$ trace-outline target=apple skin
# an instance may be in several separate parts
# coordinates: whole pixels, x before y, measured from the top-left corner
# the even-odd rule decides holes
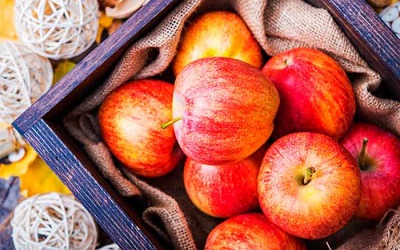
[[[219,224],[210,232],[207,238],[204,250],[225,249],[223,250],[252,249],[275,250],[305,250],[306,246],[302,240],[290,235],[279,228],[272,223],[261,213],[246,213],[230,218]]]
[[[373,124],[361,122],[353,123],[353,125],[345,136],[341,139],[341,143],[351,154],[356,160],[361,171],[362,186],[361,201],[355,215],[360,218],[372,220],[380,220],[388,210],[397,206],[400,202],[400,193],[398,188],[400,187],[400,140],[396,135]],[[359,157],[362,150],[364,137],[368,139],[366,146],[365,156],[364,161]]]
[[[229,57],[244,61],[260,69],[264,61],[261,49],[258,43],[241,17],[234,13],[226,11],[210,11],[199,16],[189,24],[187,28],[182,34],[181,40],[175,57],[172,66],[175,76],[189,63],[197,59],[208,57]]]
[[[271,134],[274,127],[273,123],[279,104],[279,94],[271,81],[258,69],[237,59],[218,57],[199,59],[187,65],[175,80],[175,87],[173,97],[173,117],[182,119],[173,124],[177,140],[185,155],[197,162],[210,165],[219,165],[239,161],[251,155],[267,141]]]
[[[345,134],[351,125],[355,115],[356,105],[354,93],[350,82],[345,72],[339,64],[331,57],[319,50],[307,48],[297,48],[279,54],[274,56],[267,61],[262,70],[272,81],[275,85],[280,95],[281,103],[275,121],[275,129],[273,134],[273,138],[278,138],[292,132],[318,132],[331,136],[337,140]]]
[[[173,85],[164,81],[149,79],[142,79],[128,82],[120,86],[111,92],[104,100],[99,109],[98,116],[98,120],[102,138],[113,155],[133,173],[145,177],[158,177],[166,174],[173,170],[179,161],[183,158],[183,154],[176,141],[173,128],[162,129],[161,124],[172,117],[172,109]]]
[[[266,148],[262,147],[261,150],[257,150],[255,153],[241,161],[237,162],[220,165],[209,165],[198,163],[187,157],[184,167],[183,177],[185,190],[193,204],[201,211],[213,217],[228,218],[240,214],[251,211],[259,207],[257,189],[257,178],[262,159],[260,156],[265,154]]]
[[[266,217],[283,230],[298,237],[308,239],[318,239],[326,237],[338,231],[346,225],[357,209],[361,194],[361,181],[360,172],[354,159],[345,148],[332,138],[323,134],[311,132],[299,132],[286,135],[277,140],[268,148],[259,171],[258,182],[258,189],[260,206]],[[308,182],[304,185],[305,176],[310,177]],[[310,175],[308,171],[313,169],[314,173]]]

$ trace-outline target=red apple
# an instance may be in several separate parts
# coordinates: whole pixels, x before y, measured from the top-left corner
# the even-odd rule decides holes
[[[253,210],[259,206],[257,191],[257,177],[262,158],[258,156],[264,153],[257,151],[254,154],[241,161],[222,165],[209,165],[198,163],[189,158],[186,159],[183,177],[185,190],[193,204],[204,213],[214,217],[227,218]]]
[[[400,139],[395,135],[375,125],[367,123],[355,123],[350,129],[348,133],[342,138],[341,143],[351,154],[356,160],[361,171],[362,185],[361,201],[355,215],[361,218],[375,220],[380,220],[389,209],[397,206],[400,202],[400,194],[399,190],[400,184]]]
[[[275,129],[273,137],[278,138],[292,132],[302,132],[302,131],[323,133],[337,139],[344,135],[351,125],[354,118],[356,106],[355,99],[352,86],[345,72],[339,64],[332,58],[319,50],[307,48],[296,48],[274,56],[266,63],[262,70],[272,81],[275,85],[279,93],[281,99],[281,103],[275,121]]]
[[[164,175],[173,170],[183,155],[176,142],[174,132],[172,128],[162,129],[160,125],[165,121],[172,118],[172,107],[173,85],[163,81],[146,79],[133,81],[124,84],[112,91],[104,100],[99,109],[98,116],[98,120],[102,137],[105,143],[115,157],[135,174],[145,177],[156,177]]]
[[[226,250],[249,249],[278,250],[305,250],[306,246],[302,240],[288,234],[280,229],[272,223],[261,213],[248,213],[233,217],[217,225],[208,235],[204,250],[213,250],[222,249]]]
[[[299,132],[286,135],[277,140],[268,148],[259,171],[258,182],[258,187],[260,206],[264,214],[275,224],[285,231],[300,238],[315,239],[326,237],[336,232],[346,225],[357,209],[361,194],[361,183],[360,172],[354,159],[346,149],[331,137],[319,133],[309,132]]]
[[[237,14],[226,11],[210,11],[199,16],[189,24],[182,34],[180,44],[172,65],[175,76],[189,63],[197,59],[208,57],[215,57],[217,56],[234,58],[248,63],[258,68],[262,67],[263,58],[260,46],[251,33],[246,24]]]
[[[279,96],[272,82],[258,69],[246,63],[232,58],[215,57],[199,59],[186,66],[176,79],[173,100],[173,116],[174,128],[177,140],[184,153],[196,162],[211,165],[219,165],[239,161],[249,156],[264,144],[270,136],[274,126],[273,121],[279,105]],[[165,126],[171,123],[167,122]]]

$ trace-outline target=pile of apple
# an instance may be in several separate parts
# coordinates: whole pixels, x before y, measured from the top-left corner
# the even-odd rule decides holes
[[[400,141],[397,136],[375,125],[355,120],[356,102],[351,84],[345,72],[335,60],[319,50],[306,48],[293,49],[264,60],[260,47],[245,24],[238,15],[224,11],[213,11],[199,16],[185,29],[172,68],[176,77],[173,85],[162,80],[148,79],[130,81],[116,89],[105,99],[99,109],[98,117],[103,140],[115,157],[135,174],[147,178],[154,178],[168,174],[184,159],[184,184],[187,194],[196,207],[208,215],[226,219],[209,233],[205,249],[305,249],[304,239],[320,239],[331,235],[343,228],[353,216],[371,220],[380,220],[388,209],[400,204]]]

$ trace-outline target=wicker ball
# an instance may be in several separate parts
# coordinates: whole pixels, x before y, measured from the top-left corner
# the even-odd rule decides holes
[[[53,72],[51,64],[48,59],[40,56],[34,53],[24,45],[15,42],[5,41],[0,44],[0,159],[8,155],[10,161],[14,162],[20,159],[24,156],[25,152],[23,148],[25,142],[18,132],[12,128],[12,122],[45,92],[49,89],[52,83],[53,76]]]
[[[95,40],[98,28],[99,16],[99,6],[97,0],[28,0],[15,0],[15,21],[17,34],[22,42],[37,53],[43,56],[53,59],[65,59],[74,57],[84,52],[92,45]]]
[[[75,200],[73,196],[53,192],[51,193],[46,193],[33,196],[24,200],[15,208],[13,217],[11,221],[13,242],[16,249],[20,250],[29,249],[74,249],[78,250],[89,249],[95,249],[98,235],[96,225],[92,217],[84,207],[80,203]]]
[[[53,72],[51,64],[48,59],[37,55],[24,45],[14,42],[6,41],[0,44],[0,122],[10,124],[23,112],[45,92],[49,89],[52,83],[53,76]]]
[[[387,7],[379,13],[380,18],[384,21],[386,25],[388,25],[398,38],[400,38],[400,2],[397,2]]]

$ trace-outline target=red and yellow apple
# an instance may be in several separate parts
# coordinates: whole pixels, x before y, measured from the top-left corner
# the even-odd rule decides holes
[[[257,178],[260,165],[262,160],[259,156],[262,152],[257,151],[254,154],[239,162],[231,163],[220,165],[209,165],[198,163],[187,157],[184,167],[183,177],[185,190],[189,198],[198,209],[207,214],[214,217],[227,218],[253,210],[259,207],[257,189]]]
[[[105,143],[113,155],[130,170],[135,174],[145,177],[158,177],[166,174],[173,170],[183,155],[176,141],[173,128],[162,129],[160,125],[165,121],[172,118],[172,109],[173,85],[164,81],[149,79],[137,80],[128,82],[115,89],[105,98],[98,111],[98,120],[102,137]]]
[[[175,76],[189,63],[197,59],[208,57],[227,57],[239,59],[252,65],[259,68],[263,65],[263,57],[260,46],[253,36],[246,24],[237,14],[227,11],[210,11],[199,16],[189,24],[182,34],[181,40],[175,57],[172,65]]]
[[[219,57],[199,59],[187,65],[175,80],[175,87],[173,97],[173,120],[165,123],[164,128],[173,122],[176,138],[185,155],[197,162],[210,165],[217,165],[240,161],[251,155],[267,141],[274,127],[274,120],[279,104],[279,95],[272,82],[258,69],[237,59]]]
[[[338,231],[346,225],[357,209],[361,194],[361,181],[360,172],[354,159],[345,148],[332,138],[323,134],[311,132],[298,132],[286,135],[277,140],[268,148],[259,171],[258,182],[258,189],[260,206],[263,212],[269,220],[285,231],[300,238],[313,239],[318,239],[326,237]]]
[[[388,210],[395,207],[400,204],[400,140],[396,135],[373,124],[357,122],[353,125],[345,136],[341,139],[341,143],[351,154],[356,160],[361,171],[362,186],[361,201],[355,215],[360,218],[374,220],[380,220]]]
[[[279,54],[272,57],[265,65],[262,70],[272,81],[275,85],[279,93],[281,99],[281,103],[275,121],[274,139],[292,132],[318,132],[331,136],[337,140],[346,133],[353,121],[356,107],[355,98],[351,83],[342,67],[331,57],[319,50],[307,48],[297,48]]]
[[[226,220],[215,227],[208,235],[204,250],[213,250],[222,249],[226,250],[249,249],[278,250],[305,250],[306,248],[305,244],[302,240],[290,235],[279,228],[272,223],[261,213],[248,213],[239,215]]]

